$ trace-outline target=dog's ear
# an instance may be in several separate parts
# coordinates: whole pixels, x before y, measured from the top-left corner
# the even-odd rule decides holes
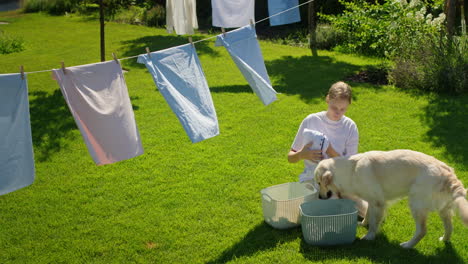
[[[324,186],[326,186],[330,185],[333,181],[333,175],[331,171],[327,170],[323,175],[322,173],[321,181]]]

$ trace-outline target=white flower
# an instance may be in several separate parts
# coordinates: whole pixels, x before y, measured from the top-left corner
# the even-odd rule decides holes
[[[419,6],[421,2],[419,1],[421,0],[412,0],[409,5],[409,8],[413,8]]]

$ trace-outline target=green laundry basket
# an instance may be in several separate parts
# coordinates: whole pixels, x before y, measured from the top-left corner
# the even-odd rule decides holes
[[[350,244],[355,240],[357,227],[357,210],[353,201],[346,199],[332,199],[330,200],[316,200],[304,203],[300,205],[302,232],[306,243],[313,245],[326,246],[335,245]]]

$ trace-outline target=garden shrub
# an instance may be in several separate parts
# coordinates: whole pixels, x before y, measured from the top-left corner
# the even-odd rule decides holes
[[[2,31],[0,29],[0,54],[6,54],[18,52],[24,50],[24,41],[22,38],[9,36]]]
[[[399,87],[409,89],[415,89],[456,94],[468,92],[468,36],[450,38],[445,35],[441,34],[431,36],[425,43],[421,43],[420,49],[409,49],[404,51],[400,54],[394,56],[394,65],[389,74],[389,81]],[[412,54],[408,54],[411,50]]]
[[[321,23],[317,25],[316,32],[316,47],[319,49],[331,49],[341,43],[343,38],[342,34],[335,29],[333,25],[329,24],[323,24]]]
[[[418,89],[428,91],[456,93],[468,92],[468,41],[466,36],[457,36],[450,38],[445,35],[445,16],[442,10],[443,1],[401,0],[387,0],[382,4],[371,4],[367,2],[357,1],[352,2],[340,1],[345,7],[343,14],[335,16],[321,15],[321,17],[328,20],[342,36],[342,43],[337,46],[338,51],[385,57],[391,61],[393,66],[389,70],[389,81],[399,87],[407,89]]]
[[[321,18],[330,22],[343,38],[343,42],[338,46],[338,50],[347,53],[357,53],[371,55],[381,56],[384,54],[385,40],[385,36],[387,32],[387,28],[390,22],[388,18],[389,15],[385,5],[373,4],[363,1],[351,1],[353,2],[339,1],[346,7],[342,14],[336,15],[327,15],[320,13],[318,14]]]
[[[83,1],[77,0],[24,0],[23,11],[28,13],[33,12],[38,12],[43,11],[52,14],[58,15],[63,14],[66,12],[70,12],[76,9]]]
[[[136,6],[131,6],[127,9],[122,9],[120,10],[114,15],[112,20],[119,23],[132,24],[143,24],[144,22],[144,15],[146,11],[144,8]]]
[[[427,6],[422,1],[413,1],[403,6],[402,12],[391,15],[396,19],[398,15],[398,23],[393,23],[389,26],[386,52],[386,56],[394,62],[393,68],[389,71],[389,81],[399,87],[407,89],[416,89],[430,91],[452,93],[452,94],[468,92],[468,38],[465,36],[455,36],[451,38],[446,35],[445,30],[445,16],[442,12],[436,17],[427,10]]]
[[[144,13],[143,18],[144,23],[148,26],[157,27],[161,27],[165,25],[166,23],[166,14],[165,9],[163,6],[159,5],[155,5],[155,6],[148,10]]]
[[[339,0],[345,7],[344,13],[337,15],[329,15],[319,14],[320,17],[330,22],[343,38],[342,42],[339,46],[339,51],[351,53],[358,53],[368,55],[381,57],[390,56],[398,47],[402,45],[401,40],[411,35],[411,39],[404,40],[418,42],[420,37],[424,37],[425,34],[435,32],[440,30],[440,22],[443,18],[436,17],[443,11],[435,4],[428,4],[419,0],[413,0],[408,3],[404,0],[387,0],[382,4],[375,3],[373,4],[363,1],[347,1]],[[434,14],[428,12],[428,7]]]

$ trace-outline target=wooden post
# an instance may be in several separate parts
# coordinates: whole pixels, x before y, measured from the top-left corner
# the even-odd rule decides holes
[[[102,62],[105,61],[105,33],[104,29],[105,25],[104,20],[104,9],[103,0],[99,0],[100,14],[100,42],[101,60]]]
[[[315,1],[309,2],[308,11],[309,33],[310,35],[309,46],[311,50],[314,57],[318,55],[317,53],[316,42],[316,23],[317,21],[316,16],[315,5]]]

